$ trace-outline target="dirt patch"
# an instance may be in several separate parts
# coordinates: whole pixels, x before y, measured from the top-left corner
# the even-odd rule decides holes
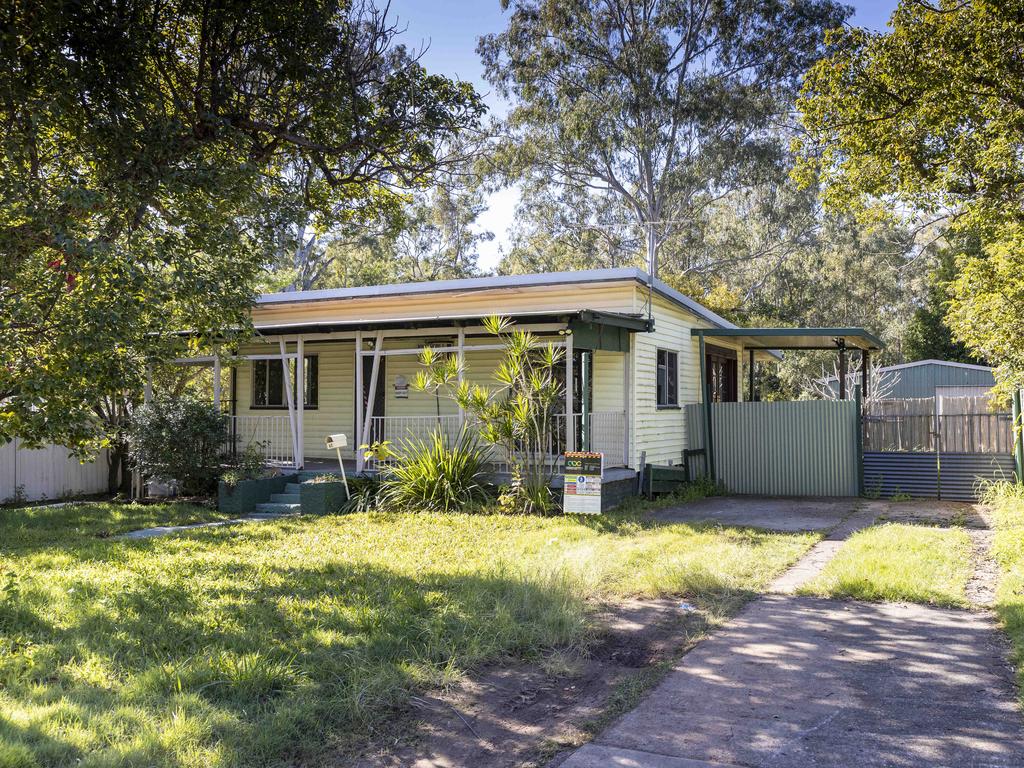
[[[876,500],[868,503],[869,508],[875,509],[879,522],[891,522],[911,524],[921,524],[943,526],[961,526],[971,529],[984,529],[989,527],[985,509],[982,505],[965,502],[926,500],[892,501]]]
[[[703,613],[682,611],[679,599],[633,600],[603,608],[596,617],[600,633],[584,653],[557,651],[539,663],[514,663],[482,670],[446,691],[414,698],[409,709],[394,718],[392,726],[379,733],[374,743],[349,763],[357,768],[433,768],[464,766],[476,768],[502,768],[546,764],[556,753],[582,744],[612,716],[630,707],[638,695],[664,674],[670,661],[702,639],[710,623]]]
[[[966,596],[971,605],[983,607],[989,607],[994,603],[996,586],[999,576],[998,566],[991,555],[991,547],[994,533],[990,530],[966,529],[972,541],[972,559],[973,571],[966,588]]]

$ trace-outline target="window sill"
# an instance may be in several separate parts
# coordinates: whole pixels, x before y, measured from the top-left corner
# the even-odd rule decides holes
[[[681,406],[677,404],[668,404],[664,405],[656,405],[657,410],[681,410]]]

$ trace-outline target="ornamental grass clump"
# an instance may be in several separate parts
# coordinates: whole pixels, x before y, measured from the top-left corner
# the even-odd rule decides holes
[[[487,460],[487,450],[471,432],[463,429],[452,443],[438,430],[425,439],[404,440],[394,455],[399,459],[395,464],[384,471],[378,499],[380,506],[387,509],[444,512],[468,511],[486,499],[482,476]]]

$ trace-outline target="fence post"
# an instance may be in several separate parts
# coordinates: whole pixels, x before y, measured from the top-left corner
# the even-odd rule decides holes
[[[856,411],[856,435],[855,439],[857,468],[857,482],[858,496],[864,497],[865,493],[864,472],[863,422],[863,406],[862,389],[854,387],[854,400]]]
[[[1021,412],[1024,405],[1024,390],[1016,389],[1012,397],[1012,415],[1014,456],[1016,480],[1018,484],[1024,484],[1024,413]]]

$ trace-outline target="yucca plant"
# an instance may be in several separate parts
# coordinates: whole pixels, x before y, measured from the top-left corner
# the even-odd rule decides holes
[[[462,379],[462,363],[457,357],[442,357],[429,348],[423,351],[420,361],[423,368],[414,379],[413,387],[422,391],[446,394],[475,419],[484,442],[502,448],[511,471],[512,484],[501,496],[502,506],[512,511],[548,513],[555,505],[549,489],[554,467],[548,457],[557,429],[555,414],[564,397],[564,385],[559,375],[559,367],[564,357],[564,351],[550,343],[544,343],[530,332],[515,328],[510,319],[496,316],[484,319],[485,328],[500,339],[504,348],[504,356],[493,376],[499,386],[492,388],[470,384]]]
[[[487,459],[487,450],[472,432],[464,429],[452,443],[438,430],[425,439],[411,439],[403,441],[394,453],[398,458],[395,464],[384,471],[380,496],[381,506],[387,508],[445,512],[459,511],[483,501],[486,496],[481,478]]]

